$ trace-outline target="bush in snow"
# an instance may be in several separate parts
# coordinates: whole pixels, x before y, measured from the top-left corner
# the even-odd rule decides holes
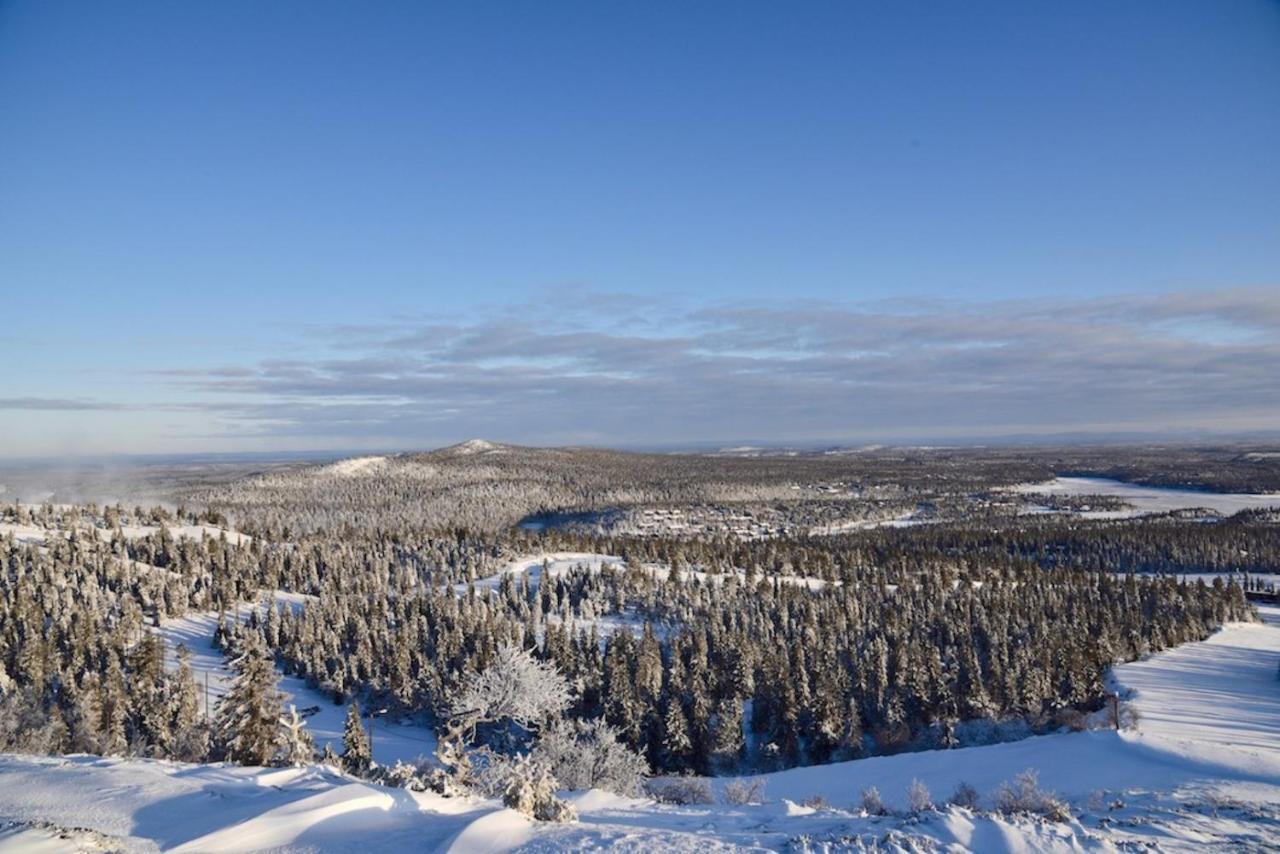
[[[763,794],[765,782],[762,778],[752,780],[732,780],[725,784],[722,795],[723,802],[730,805],[758,805],[764,803]]]
[[[801,806],[812,809],[819,810],[830,810],[832,806],[828,799],[824,795],[816,794],[803,799],[800,803]]]
[[[375,766],[367,779],[378,784],[421,792],[435,789],[435,769],[426,763],[410,764],[399,760],[389,766]]]
[[[860,804],[862,811],[869,815],[877,816],[886,815],[888,811],[885,806],[878,788],[874,786],[870,786],[863,790],[860,797]]]
[[[538,821],[567,822],[577,820],[577,813],[571,805],[556,796],[558,785],[550,769],[526,756],[514,759],[503,796],[504,805]]]
[[[1065,821],[1070,817],[1066,804],[1057,798],[1055,794],[1040,788],[1037,771],[1029,768],[1016,776],[1012,782],[1003,782],[994,795],[994,803],[997,810],[1004,813],[1017,814],[1038,814],[1055,821]]]
[[[541,734],[532,751],[532,758],[549,769],[563,788],[576,790],[598,788],[627,796],[640,796],[649,768],[644,757],[619,742],[617,731],[602,720],[559,722]]]
[[[926,785],[919,779],[913,779],[908,789],[908,806],[911,814],[919,814],[934,809],[930,791]]]
[[[949,801],[950,804],[972,810],[977,809],[980,803],[980,796],[977,790],[970,784],[962,781],[957,786]]]
[[[336,769],[341,770],[342,766],[341,758],[333,748],[331,744],[326,743],[320,755],[319,760],[320,764]]]
[[[705,805],[714,803],[714,796],[709,782],[703,778],[691,777],[675,777],[648,781],[645,787],[646,793],[659,803],[675,805]]]

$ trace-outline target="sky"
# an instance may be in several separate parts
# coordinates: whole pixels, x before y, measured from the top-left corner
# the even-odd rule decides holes
[[[432,447],[472,437],[535,444],[828,443],[1067,434],[1227,434],[1280,429],[1280,3],[1185,0],[1062,3],[490,2],[83,2],[0,0],[0,456]]]

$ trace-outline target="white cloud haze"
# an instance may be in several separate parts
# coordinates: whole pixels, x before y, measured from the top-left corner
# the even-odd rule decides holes
[[[55,411],[63,418],[84,417],[94,409],[173,413],[208,428],[165,436],[166,444],[291,447],[423,446],[476,435],[513,441],[634,445],[745,439],[784,442],[1112,431],[1248,431],[1280,428],[1280,287],[1097,299],[982,302],[902,302],[855,306],[816,302],[687,305],[681,301],[570,291],[553,292],[539,302],[448,322],[426,319],[319,330],[320,350],[305,358],[265,360],[150,373],[151,402],[127,404],[82,398],[0,397],[0,419],[15,419],[25,410]]]

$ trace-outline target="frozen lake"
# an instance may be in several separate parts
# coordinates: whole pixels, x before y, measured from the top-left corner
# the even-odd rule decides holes
[[[1097,495],[1115,496],[1132,505],[1132,509],[1116,511],[1089,511],[1077,514],[1089,518],[1121,518],[1152,513],[1159,513],[1192,508],[1207,508],[1224,515],[1230,515],[1242,510],[1269,507],[1280,507],[1280,493],[1260,494],[1232,493],[1219,493],[1197,490],[1146,486],[1106,478],[1084,477],[1059,477],[1047,482],[1014,486],[1011,491],[1024,494],[1068,495],[1072,496]]]

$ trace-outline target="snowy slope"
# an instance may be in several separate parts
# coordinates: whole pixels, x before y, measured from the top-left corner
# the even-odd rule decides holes
[[[218,615],[212,611],[165,621],[159,630],[166,643],[166,654],[169,668],[176,668],[177,647],[184,644],[191,653],[191,666],[201,693],[203,708],[206,682],[211,713],[216,715],[217,705],[234,676],[228,668],[221,652],[213,647],[212,640],[217,624]],[[330,694],[310,688],[302,678],[281,675],[279,688],[300,711],[315,708],[315,712],[307,716],[306,722],[318,749],[330,744],[340,753],[347,706],[335,704]],[[395,723],[374,717],[365,721],[373,736],[373,752],[375,760],[383,764],[413,760],[420,756],[433,756],[436,748],[436,736],[427,726]],[[302,607],[304,597],[277,591],[271,601],[288,603],[292,607]],[[245,605],[238,614],[240,619],[247,619],[251,606]]]
[[[511,561],[496,573],[472,582],[477,591],[497,590],[503,576],[526,577],[531,587],[540,585],[545,562],[547,571],[552,579],[580,566],[597,573],[604,565],[622,571],[626,566],[625,560],[618,556],[584,552],[555,552],[527,556]],[[782,583],[802,585],[812,590],[820,589],[828,583],[822,579],[794,576],[777,576]],[[686,579],[715,583],[722,582],[726,575],[693,570],[683,574]],[[648,563],[641,565],[641,569],[659,580],[666,580],[670,574],[670,567],[664,564]],[[468,585],[464,583],[454,585],[455,592],[461,595],[467,593]],[[733,572],[741,580],[745,580],[746,572],[736,568]]]
[[[490,801],[451,799],[367,785],[325,769],[255,769],[88,757],[44,758],[0,756],[0,850],[66,851],[113,845],[131,850],[235,851],[260,849],[330,851],[378,850],[507,851],[617,850],[622,851],[818,850],[963,851],[1105,851],[1137,848],[1175,851],[1280,850],[1280,609],[1268,609],[1263,624],[1231,624],[1212,638],[1114,668],[1113,683],[1131,694],[1141,717],[1136,731],[1065,733],[988,746],[875,758],[764,775],[764,805],[661,806],[593,791],[572,795],[582,819],[571,825],[534,825]],[[950,807],[916,816],[863,816],[854,806],[865,786],[878,786],[890,808],[902,809],[912,779],[925,781],[939,802],[963,779],[978,789],[987,807],[994,788],[1029,766],[1040,771],[1041,783],[1069,801],[1073,819],[1062,824]]]

